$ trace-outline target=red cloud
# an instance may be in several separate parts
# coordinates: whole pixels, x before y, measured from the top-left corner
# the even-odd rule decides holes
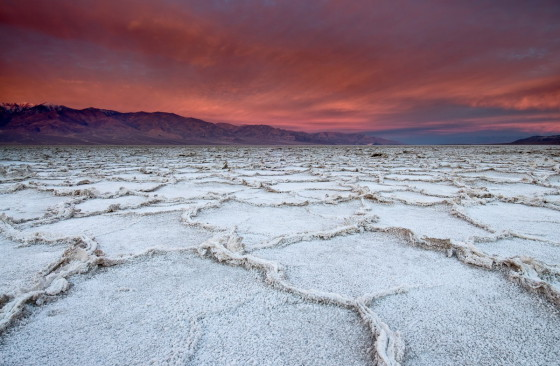
[[[541,130],[553,130],[558,121],[553,112],[560,110],[560,47],[558,43],[560,10],[555,1],[543,2],[540,8],[519,2],[473,2],[454,4],[435,0],[428,2],[335,1],[266,3],[259,1],[228,2],[196,1],[41,1],[3,1],[0,17],[2,46],[6,51],[0,58],[0,96],[5,101],[53,102],[78,107],[95,106],[120,110],[164,110],[211,120],[241,123],[265,123],[306,130],[379,130],[423,126],[430,127],[430,123],[456,123],[458,129],[492,128],[511,117],[511,111],[532,111],[521,116],[516,128],[531,126]],[[439,106],[464,106],[472,111],[430,120],[431,112]],[[533,117],[548,112],[549,120],[536,122]],[[503,116],[495,116],[496,109],[503,110]]]

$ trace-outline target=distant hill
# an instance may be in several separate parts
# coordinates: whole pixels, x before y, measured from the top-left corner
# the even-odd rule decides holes
[[[560,135],[553,135],[551,136],[534,136],[527,138],[517,140],[509,144],[522,145],[560,145]]]
[[[238,144],[265,145],[271,144],[286,145],[309,144],[342,145],[394,145],[398,142],[356,133],[349,134],[332,132],[309,133],[280,129],[265,125],[243,125],[239,126],[225,123],[211,123],[199,119],[184,117],[171,113],[155,112],[151,113],[145,112],[123,113],[110,110],[91,108],[79,110],[57,105],[0,104],[0,144],[74,144],[157,145],[197,145],[206,144],[215,145]]]

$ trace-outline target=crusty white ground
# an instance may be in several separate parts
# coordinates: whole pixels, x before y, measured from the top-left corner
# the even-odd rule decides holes
[[[376,363],[416,365],[555,365],[560,358],[560,269],[560,150],[550,147],[485,147],[50,147],[0,148],[0,365],[368,365]],[[380,329],[404,340],[404,355],[380,345]],[[354,302],[368,306],[372,314],[359,313]],[[269,278],[273,267],[283,278]]]
[[[175,253],[140,258],[118,267],[77,278],[70,295],[33,310],[33,314],[7,335],[2,346],[3,364],[14,365],[64,365],[79,364],[132,365],[165,364],[174,365],[197,364],[237,364],[242,365],[281,364],[301,364],[360,365],[368,362],[366,346],[370,342],[356,315],[345,309],[308,303],[292,295],[276,291],[263,284],[256,273],[203,260],[190,254]]]
[[[0,237],[0,294],[15,293],[19,293],[33,287],[38,277],[39,272],[48,267],[49,264],[60,258],[65,249],[63,245],[43,245],[23,246],[16,242]]]

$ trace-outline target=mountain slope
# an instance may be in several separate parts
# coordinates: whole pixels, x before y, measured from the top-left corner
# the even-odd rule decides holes
[[[225,123],[211,123],[199,119],[183,117],[172,113],[155,112],[151,113],[145,112],[123,113],[107,110],[92,108],[77,110],[63,106],[42,104],[40,105],[0,104],[0,144],[136,144],[140,145],[149,144],[169,145],[182,144],[278,144],[282,145],[303,144],[392,145],[397,142],[360,134],[348,134],[331,132],[309,133],[280,129],[265,125],[248,125],[238,126]]]
[[[517,140],[509,144],[522,145],[560,145],[560,135],[553,135],[551,136],[534,136],[527,138]]]

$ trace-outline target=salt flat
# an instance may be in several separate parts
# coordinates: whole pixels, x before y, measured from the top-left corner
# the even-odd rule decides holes
[[[560,149],[546,146],[384,147],[378,146],[270,147],[59,147],[1,147],[0,155],[0,364],[5,365],[436,365],[560,365],[560,167]]]

